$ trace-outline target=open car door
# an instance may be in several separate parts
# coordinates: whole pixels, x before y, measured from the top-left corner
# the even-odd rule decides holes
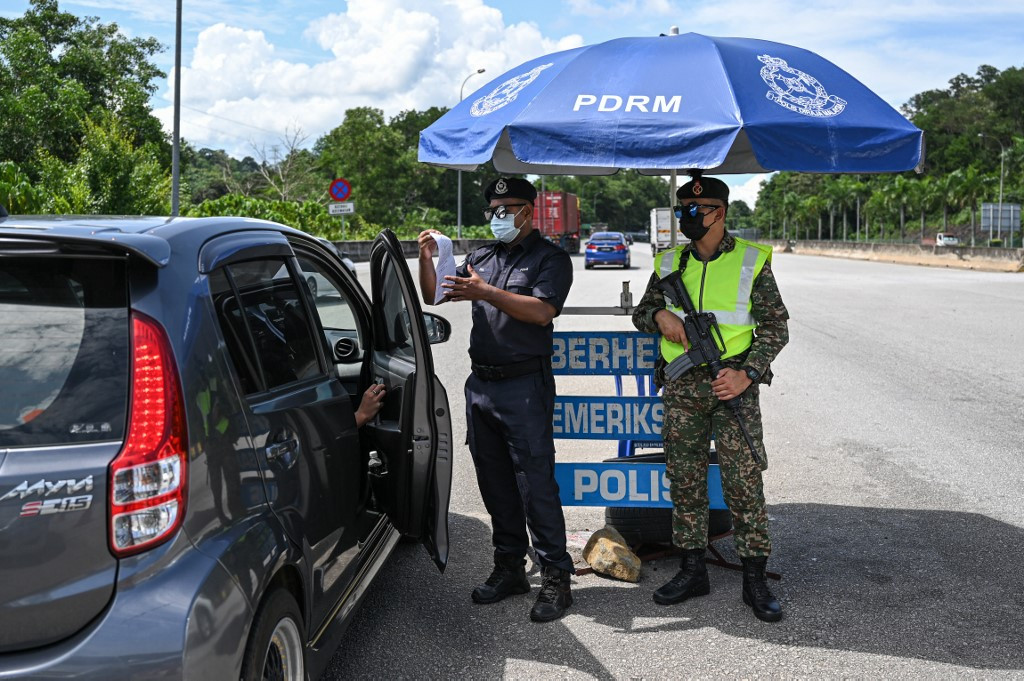
[[[378,460],[371,456],[370,469],[376,498],[400,533],[423,543],[440,570],[444,571],[448,556],[448,513],[452,472],[452,428],[446,391],[435,375],[430,344],[447,338],[428,332],[417,294],[399,242],[391,230],[384,230],[373,243],[370,257],[372,293],[373,338],[369,361],[371,377],[385,385],[386,397],[378,417],[364,426],[376,449]],[[432,329],[447,323],[433,315],[429,315]]]

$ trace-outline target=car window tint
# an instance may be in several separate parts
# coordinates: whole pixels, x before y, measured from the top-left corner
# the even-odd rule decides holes
[[[323,374],[315,349],[314,337],[308,316],[299,295],[299,290],[282,259],[269,259],[233,264],[211,275],[211,288],[225,340],[245,393],[267,390]],[[240,306],[231,282],[241,297]]]
[[[130,362],[130,331],[125,261],[120,259],[22,257],[0,259],[0,383],[0,448],[79,443],[123,438],[126,419]]]
[[[415,362],[415,355],[409,311],[402,293],[399,276],[393,262],[385,259],[383,274],[383,288],[381,298],[382,311],[389,352],[397,356],[403,357],[411,362]]]

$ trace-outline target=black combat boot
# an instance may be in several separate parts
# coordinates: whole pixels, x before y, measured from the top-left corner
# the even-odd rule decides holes
[[[544,567],[542,586],[535,604],[530,613],[531,620],[538,622],[547,622],[563,617],[567,608],[573,603],[570,584],[570,572],[553,566]]]
[[[511,595],[528,593],[531,587],[525,573],[525,558],[496,555],[494,559],[494,568],[491,574],[484,583],[477,586],[472,593],[472,598],[475,603],[482,604],[489,604],[496,603]]]
[[[767,584],[765,573],[767,556],[741,558],[743,565],[743,600],[745,604],[752,607],[755,616],[762,621],[773,622],[781,620],[782,616],[781,606],[770,591]]]
[[[668,605],[680,603],[691,597],[701,596],[710,594],[710,586],[705,561],[705,549],[683,550],[679,572],[668,582],[654,592],[653,599],[657,604]]]

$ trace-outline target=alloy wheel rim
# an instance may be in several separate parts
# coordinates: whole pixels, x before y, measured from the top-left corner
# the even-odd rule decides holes
[[[297,625],[291,618],[285,618],[278,623],[273,633],[266,653],[262,677],[264,681],[302,681],[304,676],[302,649],[302,644]]]

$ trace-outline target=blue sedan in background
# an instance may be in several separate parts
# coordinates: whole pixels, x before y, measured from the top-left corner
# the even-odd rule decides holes
[[[631,265],[629,245],[624,234],[619,232],[594,232],[586,243],[585,252],[585,268],[590,269],[596,265],[618,265],[625,269],[629,269]]]

